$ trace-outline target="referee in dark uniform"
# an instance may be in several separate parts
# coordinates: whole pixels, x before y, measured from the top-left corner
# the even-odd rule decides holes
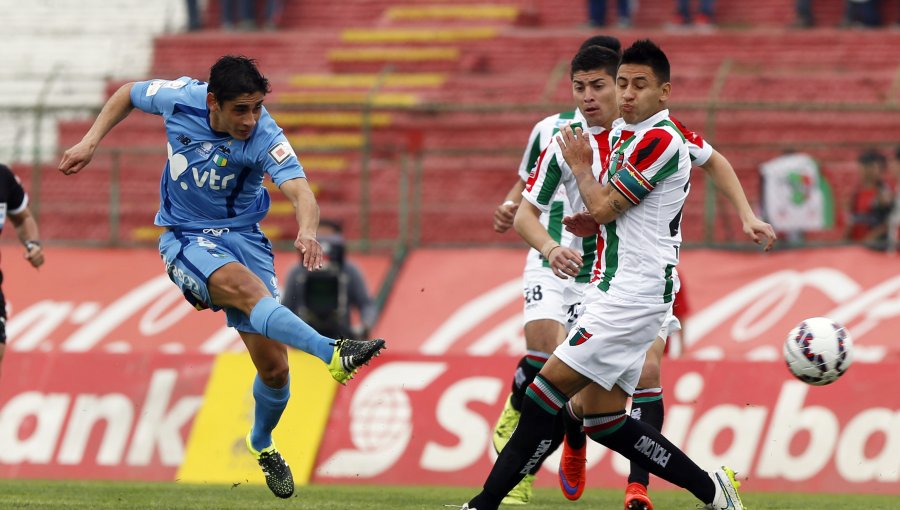
[[[39,267],[45,262],[39,235],[38,226],[28,207],[28,196],[22,186],[20,181],[7,166],[0,164],[0,233],[8,216],[16,230],[19,239],[25,247],[25,257],[35,269]],[[5,350],[6,336],[6,304],[2,289],[3,274],[0,270],[0,363]]]

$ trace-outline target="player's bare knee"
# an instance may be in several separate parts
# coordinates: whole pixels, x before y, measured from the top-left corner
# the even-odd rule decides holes
[[[265,385],[274,388],[283,388],[289,381],[289,367],[287,363],[282,364],[275,364],[259,369],[258,372],[260,378]]]

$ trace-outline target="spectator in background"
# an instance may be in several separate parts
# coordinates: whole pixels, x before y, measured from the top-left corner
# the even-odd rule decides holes
[[[24,258],[37,270],[44,262],[44,256],[40,241],[38,226],[28,207],[28,196],[21,185],[20,181],[7,166],[0,164],[0,233],[8,215],[15,228],[19,239],[25,248]],[[0,362],[2,362],[6,340],[6,301],[0,288]],[[0,285],[3,279],[2,272],[0,272]]]
[[[844,18],[842,22],[842,26],[849,27],[868,27],[868,28],[880,26],[881,22],[879,8],[879,0],[846,0]]]
[[[246,31],[255,30],[258,28],[256,20],[256,0],[222,0],[221,5],[221,9],[222,29],[229,31],[234,30],[236,25],[238,29]],[[268,31],[275,30],[276,26],[275,21],[276,15],[280,12],[281,6],[280,0],[266,0],[263,24],[263,28]],[[238,18],[234,17],[238,10]]]
[[[594,27],[601,27],[606,26],[607,0],[588,0],[589,20],[589,24]],[[618,21],[617,22],[618,27],[623,28],[629,28],[633,25],[631,20],[633,3],[635,8],[637,3],[636,0],[616,0]]]
[[[345,338],[358,334],[368,335],[377,318],[377,308],[369,293],[362,273],[357,266],[345,258],[345,245],[340,224],[331,220],[321,219],[317,233],[317,239],[323,247],[325,262],[323,270],[310,272],[300,263],[292,268],[285,282],[283,304],[309,324],[322,335],[331,335],[336,338]],[[361,325],[358,329],[352,326],[351,309],[359,311]]]
[[[796,0],[795,5],[795,20],[793,26],[796,28],[812,28],[815,24],[815,18],[812,11],[812,0]]]
[[[188,21],[187,26],[187,31],[197,31],[202,29],[202,22],[200,10],[199,0],[186,0],[186,8]]]
[[[892,253],[896,252],[898,244],[898,239],[900,239],[900,145],[898,145],[894,152],[894,156],[890,164],[893,189],[894,196],[893,203],[893,207],[888,222],[888,251]]]
[[[858,159],[860,174],[860,182],[851,196],[849,207],[850,218],[848,236],[849,240],[883,247],[887,236],[887,222],[893,206],[894,197],[887,180],[887,160],[884,155],[876,150],[872,149],[862,152]]]
[[[690,4],[690,0],[677,0],[677,5],[676,22],[678,25],[687,26],[694,24],[700,27],[712,27],[714,24],[714,0],[699,0],[699,12],[695,16],[691,13]]]

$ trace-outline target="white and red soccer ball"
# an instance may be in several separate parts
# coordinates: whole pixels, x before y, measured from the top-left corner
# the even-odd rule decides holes
[[[791,330],[785,341],[783,349],[784,358],[791,373],[802,381],[815,386],[827,385],[839,379],[851,365],[853,358],[853,343],[849,332],[841,325],[825,317],[816,317],[805,320]]]

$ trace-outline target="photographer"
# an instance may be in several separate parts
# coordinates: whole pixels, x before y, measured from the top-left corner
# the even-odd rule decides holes
[[[323,248],[325,262],[321,270],[310,272],[299,263],[292,268],[285,282],[282,303],[314,328],[320,334],[336,338],[344,338],[358,336],[366,337],[376,321],[377,309],[369,294],[362,274],[358,267],[345,258],[345,244],[340,223],[322,218],[317,231],[317,239]],[[353,328],[350,312],[351,308],[358,310],[362,325],[357,329]]]

